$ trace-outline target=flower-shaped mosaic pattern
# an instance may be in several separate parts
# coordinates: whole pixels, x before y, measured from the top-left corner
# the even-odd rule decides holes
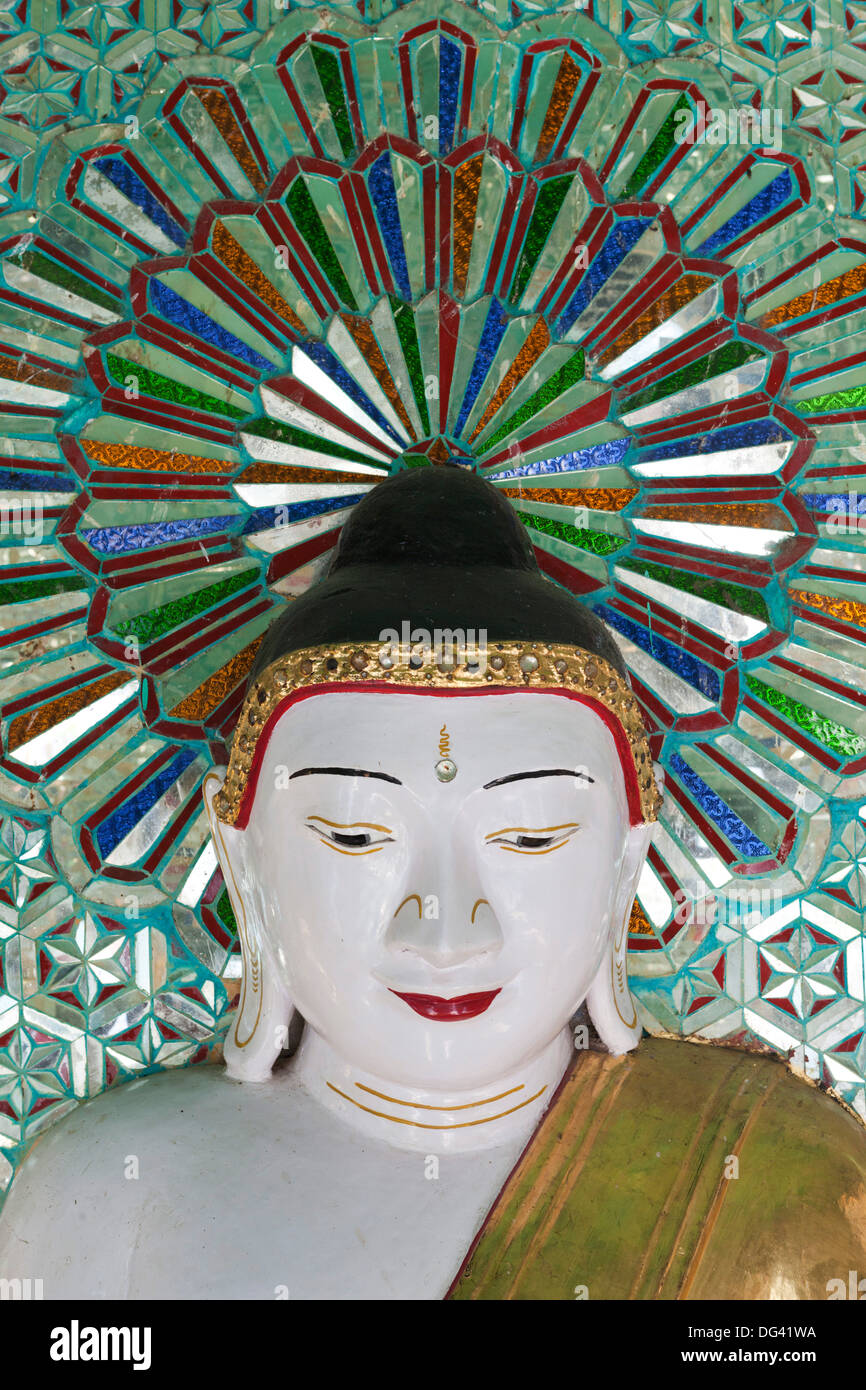
[[[600,27],[571,12],[501,34],[478,14],[451,3],[431,18],[418,3],[369,28],[345,11],[284,16],[244,64],[215,55],[165,64],[126,126],[80,127],[56,140],[39,180],[37,216],[10,214],[0,226],[0,368],[6,427],[2,490],[12,535],[5,556],[0,790],[23,828],[0,832],[0,934],[17,980],[54,1002],[47,1011],[10,987],[19,1014],[0,1045],[20,1059],[58,1038],[78,1060],[32,1063],[79,1097],[123,1074],[202,1056],[223,1024],[239,976],[233,922],[200,805],[202,776],[225,752],[257,644],[276,611],[323,571],[349,507],[393,470],[451,464],[478,469],[512,500],[546,573],[597,609],[621,644],[666,782],[665,809],[632,918],[632,977],[647,1027],[767,1044],[837,1090],[864,1114],[860,804],[866,771],[862,561],[866,228],[833,212],[833,173],[807,137],[787,128],[780,150],[743,137],[740,126],[711,139],[715,110],[732,99],[711,69],[678,59],[639,75]],[[691,44],[697,6],[634,6],[631,41]],[[758,48],[802,41],[804,6],[775,7],[765,22],[744,6],[739,40]],[[229,5],[196,10],[202,32],[234,42]]]

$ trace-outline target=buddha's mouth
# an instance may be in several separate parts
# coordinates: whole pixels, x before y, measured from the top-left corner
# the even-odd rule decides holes
[[[417,1013],[426,1018],[439,1021],[456,1021],[473,1018],[485,1011],[500,992],[500,987],[494,990],[475,993],[448,999],[439,996],[411,993],[404,993],[394,990],[389,991],[405,1002]]]

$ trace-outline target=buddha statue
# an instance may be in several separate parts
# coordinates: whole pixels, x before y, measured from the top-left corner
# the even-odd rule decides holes
[[[539,572],[527,535],[505,498],[472,472],[453,466],[412,469],[380,482],[349,516],[328,575],[285,609],[266,634],[253,669],[228,764],[204,785],[212,832],[240,931],[244,979],[222,1066],[199,1066],[134,1082],[90,1102],[40,1137],[15,1179],[0,1224],[0,1277],[41,1277],[46,1298],[707,1299],[821,1299],[853,1269],[866,1273],[866,1134],[845,1107],[792,1074],[782,1060],[733,1048],[643,1036],[626,978],[628,918],[661,800],[641,716],[616,644],[598,617]]]

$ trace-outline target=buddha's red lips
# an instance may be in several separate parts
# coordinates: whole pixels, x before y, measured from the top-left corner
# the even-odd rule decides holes
[[[494,990],[464,995],[449,999],[438,996],[390,991],[405,1002],[417,1013],[426,1018],[439,1021],[457,1021],[476,1017],[488,1008],[500,991],[500,987]]]

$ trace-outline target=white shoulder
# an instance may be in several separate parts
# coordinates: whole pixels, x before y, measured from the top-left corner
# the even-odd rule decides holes
[[[151,1267],[158,1278],[160,1228],[176,1222],[178,1201],[193,1205],[204,1152],[214,1149],[214,1131],[224,1121],[236,1089],[219,1068],[209,1066],[132,1082],[81,1106],[38,1139],[16,1175],[0,1215],[0,1279],[40,1280],[45,1299],[136,1297],[136,1282],[151,1283]]]

